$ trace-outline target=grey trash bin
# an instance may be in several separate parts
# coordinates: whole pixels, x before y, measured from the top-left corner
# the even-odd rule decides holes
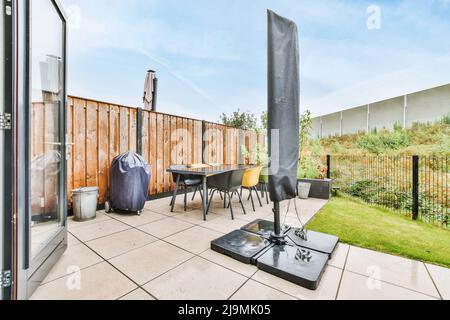
[[[98,198],[99,196],[99,187],[89,187],[87,188],[82,188],[73,190],[72,197],[73,208],[74,218],[75,221],[85,221],[95,219],[96,215]]]

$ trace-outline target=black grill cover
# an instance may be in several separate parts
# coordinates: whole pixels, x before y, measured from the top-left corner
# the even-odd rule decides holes
[[[142,210],[147,200],[150,180],[150,167],[143,157],[131,151],[115,157],[112,163],[110,175],[110,201],[111,205],[114,209],[135,212]]]
[[[271,159],[271,170],[269,180],[270,197],[273,202],[278,202],[296,197],[297,173],[299,154],[299,105],[300,101],[299,92],[300,88],[299,69],[299,58],[298,31],[295,23],[276,14],[269,10],[268,15],[268,111],[269,147]],[[272,136],[277,139],[277,135],[271,130],[279,130],[279,141],[272,141]]]

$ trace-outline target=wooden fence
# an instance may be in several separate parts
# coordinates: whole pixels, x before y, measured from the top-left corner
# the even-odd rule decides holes
[[[209,122],[142,110],[142,133],[140,138],[142,142],[142,154],[151,166],[152,172],[149,194],[153,195],[173,191],[173,183],[171,175],[167,173],[166,169],[175,164],[212,163],[234,164],[247,163],[255,163],[257,157],[252,154],[248,160],[242,155],[241,146],[245,146],[247,150],[253,151],[256,144],[265,145],[265,136],[248,131],[240,130]],[[77,188],[91,186],[98,186],[100,190],[100,204],[104,203],[108,196],[109,176],[110,165],[114,157],[129,150],[138,151],[138,131],[140,112],[135,108],[75,97],[69,97],[68,102],[67,130],[68,142],[73,144],[70,150],[68,162],[68,197],[70,202],[71,191]],[[39,150],[39,146],[35,145],[33,150]],[[41,117],[36,117],[36,121],[41,121]],[[45,107],[43,111],[45,120]],[[40,128],[39,123],[35,128]]]

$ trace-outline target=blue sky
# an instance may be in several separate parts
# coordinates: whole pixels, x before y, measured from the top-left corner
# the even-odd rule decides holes
[[[157,69],[160,87],[158,109],[162,112],[216,121],[222,112],[229,112],[238,108],[259,114],[267,108],[266,61],[266,9],[271,9],[295,21],[300,28],[301,62],[301,109],[311,109],[313,115],[324,114],[443,84],[450,83],[450,0],[363,1],[327,0],[189,0],[61,0],[70,17],[69,44],[69,94],[135,106],[140,105],[146,69]],[[380,7],[381,29],[369,30],[366,23],[369,17],[367,10],[371,4]]]

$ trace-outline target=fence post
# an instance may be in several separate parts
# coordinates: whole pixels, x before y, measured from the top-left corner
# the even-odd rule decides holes
[[[419,156],[413,156],[412,159],[412,216],[413,220],[417,220],[419,215]]]
[[[327,179],[331,179],[331,155],[327,155]]]
[[[204,121],[202,121],[202,164],[206,164],[206,122]]]
[[[140,155],[142,155],[142,145],[143,125],[143,113],[141,108],[137,108],[137,137],[136,135],[137,142],[136,140],[137,153]]]

